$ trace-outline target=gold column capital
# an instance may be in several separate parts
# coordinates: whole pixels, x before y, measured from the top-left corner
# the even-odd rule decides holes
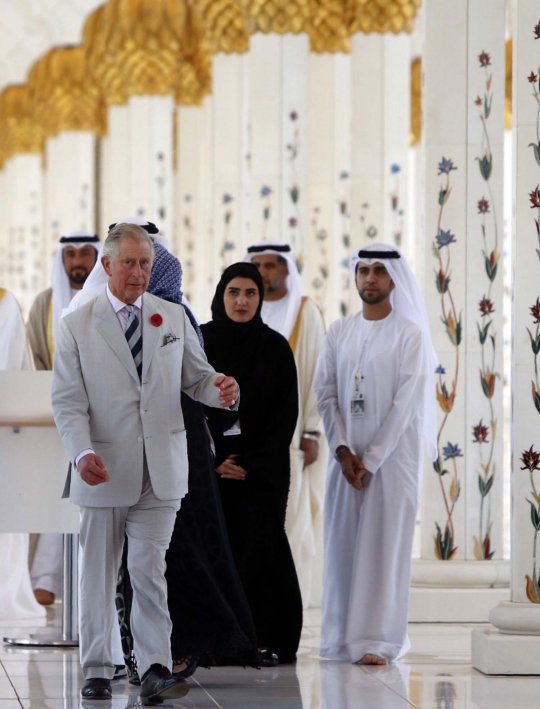
[[[0,168],[5,160],[17,153],[39,153],[43,150],[44,135],[39,122],[35,120],[27,87],[23,85],[12,85],[3,90],[0,96],[0,124],[3,128],[0,132]]]
[[[54,48],[35,63],[29,75],[27,85],[33,112],[36,119],[40,121],[46,137],[53,136],[64,130],[86,130],[103,134],[105,126],[105,112],[98,87],[89,75],[85,52],[83,46]]]

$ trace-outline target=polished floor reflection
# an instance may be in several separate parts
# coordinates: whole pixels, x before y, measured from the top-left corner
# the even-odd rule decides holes
[[[299,661],[296,667],[288,666],[258,671],[238,668],[200,669],[190,681],[192,689],[186,698],[162,705],[199,709],[406,709],[537,709],[540,699],[540,677],[486,677],[470,667],[470,625],[415,625],[410,627],[412,650],[402,663],[380,668],[368,668],[319,660],[317,652],[320,620],[319,611],[309,611],[306,615]],[[0,646],[0,709],[126,709],[140,706],[138,692],[124,681],[113,682],[113,702],[86,702],[79,699],[82,680],[77,651],[24,650]],[[1,636],[28,633],[32,628],[0,627]],[[49,626],[58,626],[60,613],[58,607],[49,612]]]

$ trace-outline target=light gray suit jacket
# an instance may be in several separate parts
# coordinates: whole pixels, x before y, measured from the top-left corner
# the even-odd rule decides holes
[[[102,457],[111,481],[95,486],[86,485],[74,466],[72,478],[67,480],[65,493],[75,504],[93,507],[132,506],[139,500],[142,486],[144,452],[154,493],[161,500],[180,499],[187,493],[188,469],[186,434],[180,400],[181,391],[209,406],[219,407],[219,389],[213,385],[218,375],[208,362],[194,330],[182,307],[145,293],[142,302],[143,367],[140,380],[121,325],[104,289],[97,298],[63,318],[55,355],[52,391],[52,401],[55,419],[63,443],[73,464],[78,454],[90,448]],[[149,320],[154,313],[164,318],[157,328]],[[164,338],[168,333],[179,339],[164,346]]]

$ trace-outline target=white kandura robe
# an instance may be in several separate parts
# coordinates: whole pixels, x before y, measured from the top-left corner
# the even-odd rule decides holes
[[[300,325],[296,341],[289,340],[292,346],[298,373],[299,413],[297,425],[291,445],[291,480],[288,500],[285,526],[298,577],[304,608],[320,607],[322,594],[323,556],[323,512],[325,477],[328,453],[325,436],[319,438],[319,457],[313,464],[304,469],[304,454],[300,447],[304,431],[317,431],[322,429],[313,384],[317,362],[325,336],[325,325],[321,311],[313,300],[307,297],[300,314]],[[268,326],[284,334],[279,325],[284,322],[288,307],[287,296],[277,301],[264,301],[262,311],[262,318]]]
[[[0,533],[0,621],[42,618],[46,615],[45,609],[37,603],[32,590],[28,565],[29,534],[20,533]],[[27,342],[25,325],[17,301],[11,293],[0,289],[0,371],[12,371],[32,368],[32,356]],[[2,476],[1,456],[0,454],[0,480]]]
[[[422,331],[414,324],[394,312],[381,321],[366,321],[361,312],[335,322],[330,326],[317,369],[315,389],[330,448],[325,504],[325,560],[321,638],[321,655],[326,658],[356,662],[367,653],[376,653],[390,661],[396,660],[408,651],[407,623],[412,546],[421,480],[423,423],[422,416],[426,377]],[[343,444],[360,457],[373,475],[366,490],[361,492],[348,484],[333,453]],[[363,373],[365,417],[351,417],[350,408],[357,372]],[[359,367],[364,342],[363,361]]]

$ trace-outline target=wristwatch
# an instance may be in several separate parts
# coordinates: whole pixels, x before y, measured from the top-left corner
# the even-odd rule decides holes
[[[319,441],[318,440],[320,436],[321,435],[319,431],[306,431],[302,433],[302,438],[309,440],[315,441]]]

